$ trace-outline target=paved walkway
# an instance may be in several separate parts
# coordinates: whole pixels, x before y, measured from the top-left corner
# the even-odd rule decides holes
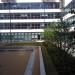
[[[33,51],[30,56],[27,67],[25,71],[24,75],[32,75],[32,71],[34,63],[35,51]]]
[[[40,75],[46,75],[44,64],[43,59],[41,48],[39,45],[39,49],[40,59]]]
[[[44,65],[42,54],[40,45],[39,47],[35,47],[32,49],[34,49],[31,55],[30,56],[27,67],[25,70],[24,75],[46,75]]]
[[[34,51],[35,51],[35,59],[33,68],[33,72],[32,75],[40,75],[40,64],[39,55],[39,51],[37,46]]]
[[[21,50],[25,51],[28,50],[26,51],[31,51],[31,54],[28,60],[28,62],[24,72],[24,75],[46,75],[44,65],[43,59],[42,55],[41,48],[40,46],[16,46],[14,47],[10,46],[12,47],[1,48],[0,50],[4,51],[2,50],[7,51],[11,50],[14,51],[12,50],[23,51]]]

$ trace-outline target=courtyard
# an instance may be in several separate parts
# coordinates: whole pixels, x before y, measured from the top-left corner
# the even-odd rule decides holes
[[[40,53],[39,46],[13,46],[15,47],[11,46],[6,46],[5,48],[1,47],[3,48],[0,48],[0,75],[41,75],[40,69],[41,71],[40,63],[41,65],[40,57],[41,59]]]

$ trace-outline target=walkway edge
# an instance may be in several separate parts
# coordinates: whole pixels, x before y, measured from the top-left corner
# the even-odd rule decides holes
[[[42,53],[40,45],[39,47],[39,51],[40,63],[40,75],[46,75],[44,63]]]
[[[27,67],[26,68],[24,75],[32,75],[33,68],[35,55],[35,51],[34,49],[30,56]]]

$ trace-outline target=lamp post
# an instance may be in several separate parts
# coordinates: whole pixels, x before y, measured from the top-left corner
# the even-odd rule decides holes
[[[43,4],[44,14],[44,21],[42,27],[45,28],[45,1],[43,0]]]
[[[9,14],[10,24],[9,22],[10,26],[10,40],[9,38],[10,42],[11,43],[12,43],[11,34],[11,17],[10,6],[10,1],[8,0],[9,8]]]
[[[10,32],[8,40],[10,41],[10,44],[12,42],[11,37],[11,17],[10,8],[10,4],[11,0],[5,0],[7,1],[3,1],[8,4],[9,8],[8,6],[9,13],[9,17],[10,23],[9,22],[10,26],[8,27],[10,27],[10,31],[9,34]]]

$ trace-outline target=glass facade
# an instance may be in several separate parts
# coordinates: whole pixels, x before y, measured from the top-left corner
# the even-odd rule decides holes
[[[4,13],[6,12],[0,13],[0,19],[1,21],[4,20],[4,22],[0,22],[0,30],[10,30],[10,32],[0,32],[0,41],[5,42],[9,42],[11,40],[12,42],[25,41],[39,40],[43,39],[43,36],[42,31],[41,33],[39,29],[43,29],[48,27],[50,24],[50,22],[45,22],[46,19],[56,19],[60,18],[61,14],[61,12],[56,12],[58,11],[54,12],[50,11],[52,12],[45,12],[46,9],[59,9],[60,7],[60,2],[39,2],[37,3],[0,3],[0,10],[8,10],[8,12]],[[24,30],[28,29],[35,30],[33,29],[38,29],[38,33],[37,31],[33,32],[34,31],[30,32],[25,32],[25,31],[21,33],[22,32],[11,32],[11,28],[12,30],[15,29],[13,30],[19,29],[17,30],[22,29],[20,30],[24,29]],[[19,13],[16,11],[15,13],[11,13],[10,10],[19,10],[19,9],[22,10],[29,10],[34,9],[35,11],[33,12],[29,12],[25,13],[27,12],[21,12],[23,13],[19,12]],[[16,23],[16,20],[24,20],[22,21],[27,20],[31,20],[31,22],[22,22]],[[41,20],[42,18],[43,22],[33,22],[33,18],[34,20],[38,19],[36,20]],[[39,12],[37,11],[36,13],[36,9],[37,10],[39,9],[43,9],[43,12]],[[11,22],[11,20],[15,20],[15,24],[14,22]],[[10,22],[7,22],[8,19]]]
[[[10,23],[0,23],[0,29],[41,29],[49,27],[47,26],[51,24],[49,23],[44,23],[46,24],[42,23],[11,23],[11,25],[10,27]],[[44,26],[43,27],[43,25],[44,25]]]
[[[14,19],[47,19],[51,18],[49,19],[58,18],[61,16],[61,13],[57,12],[52,12],[54,13],[10,13],[12,14],[6,13],[1,13],[0,15],[0,19],[11,19],[9,18]]]
[[[11,25],[10,27],[10,23],[0,23],[0,28],[1,30],[6,29],[42,29],[46,28],[50,26],[51,28],[50,24],[51,25],[53,24],[50,22],[46,22],[48,23],[11,23]]]
[[[60,6],[59,2],[43,2],[45,3],[42,2],[40,3],[0,3],[0,9],[10,9],[8,8],[13,9],[45,9],[43,8],[48,9],[54,9],[52,8],[56,9],[60,7]]]
[[[72,49],[72,47],[75,43],[75,9],[74,11],[75,7],[75,0],[71,0],[71,2],[66,6],[64,11],[65,13],[64,12],[65,19],[64,20],[67,24],[68,25],[67,29],[68,29],[66,36],[65,34],[66,38],[66,43],[69,48],[70,44]],[[67,16],[66,17],[66,15],[67,15]],[[69,51],[69,50],[68,49],[68,51]]]
[[[73,11],[75,8],[75,0],[73,0],[65,7],[65,11],[64,16],[68,14],[72,14],[71,15],[75,13],[75,11]],[[72,16],[71,16],[66,19],[64,20],[69,23],[71,27],[75,25],[75,15],[74,15]]]
[[[32,32],[28,32],[22,33],[24,32],[18,33],[20,32],[16,33],[10,33],[12,34],[8,33],[0,33],[0,41],[5,42],[9,42],[10,40],[10,38],[12,42],[17,42],[20,41],[18,42],[22,41],[21,42],[34,40],[39,40],[43,39],[43,33],[39,33],[35,32],[36,33]],[[37,37],[40,35],[40,38]],[[11,38],[10,37],[11,35]]]
[[[65,7],[65,11],[64,15],[68,14],[70,11],[70,10],[75,9],[75,0],[73,0]]]

